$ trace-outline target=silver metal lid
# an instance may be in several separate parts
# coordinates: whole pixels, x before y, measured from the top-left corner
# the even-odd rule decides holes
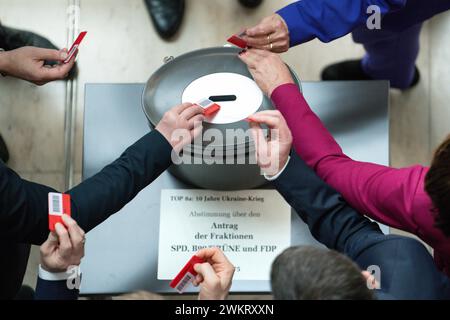
[[[161,119],[166,111],[183,102],[190,102],[195,103],[204,98],[218,97],[217,103],[222,107],[217,116],[207,120],[203,125],[204,130],[213,128],[221,131],[225,138],[227,129],[238,129],[247,130],[249,126],[244,119],[255,112],[274,109],[270,99],[263,94],[257,86],[248,70],[246,65],[239,59],[238,54],[241,49],[230,47],[216,47],[194,51],[169,60],[152,75],[148,81],[144,90],[142,100],[144,113],[152,125],[156,125]],[[223,143],[219,141],[217,146],[221,146],[227,149],[237,147],[235,140]],[[203,149],[206,145],[213,146],[215,142],[207,141],[201,141],[200,145],[194,144],[194,149]],[[294,78],[300,88],[298,77],[293,73]],[[224,96],[229,100],[231,96],[231,101],[219,101]]]

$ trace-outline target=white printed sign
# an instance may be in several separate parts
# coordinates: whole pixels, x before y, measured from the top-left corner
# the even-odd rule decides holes
[[[220,247],[236,268],[234,280],[269,280],[271,264],[277,255],[290,246],[291,230],[291,208],[276,190],[213,191],[208,190],[162,190],[161,197],[158,273],[158,280],[172,280],[188,260],[201,248],[215,246]]]

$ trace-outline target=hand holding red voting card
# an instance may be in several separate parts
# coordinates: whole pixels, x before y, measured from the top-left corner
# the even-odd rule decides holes
[[[185,291],[189,284],[191,284],[196,277],[198,273],[194,269],[194,265],[201,264],[205,262],[203,259],[198,257],[194,255],[188,262],[174,279],[170,282],[170,287],[176,289],[180,294]]]
[[[242,38],[245,34],[245,32],[243,32],[238,35],[233,35],[229,38],[226,40],[230,43],[242,49],[246,49],[248,47],[247,42],[243,39]]]
[[[54,193],[48,193],[48,197],[49,231],[55,231],[55,224],[58,223],[64,224],[62,220],[62,215],[65,214],[71,217],[71,206],[70,195],[66,194]]]
[[[209,99],[203,99],[203,100],[197,103],[196,104],[203,108],[204,108],[203,113],[204,116],[209,117],[213,116],[215,114],[221,109],[220,105],[219,105],[215,103]]]
[[[88,32],[85,31],[81,32],[73,44],[68,52],[68,56],[67,57],[64,61],[64,63],[67,63],[71,61],[74,57],[77,51],[79,46],[86,35],[87,33]]]

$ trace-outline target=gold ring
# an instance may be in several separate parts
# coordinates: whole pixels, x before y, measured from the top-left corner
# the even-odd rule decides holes
[[[273,50],[273,43],[270,43],[270,50]]]

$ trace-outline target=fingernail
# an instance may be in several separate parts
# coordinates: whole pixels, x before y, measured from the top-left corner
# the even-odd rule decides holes
[[[62,60],[64,60],[68,57],[68,53],[63,51],[63,52],[60,53],[60,56]]]
[[[65,229],[65,228],[61,223],[57,222],[55,225],[55,229],[60,229],[63,230],[61,228]]]
[[[52,230],[49,234],[49,240],[54,241],[58,240],[58,238],[57,234],[53,231]],[[55,227],[56,229],[56,224]]]

